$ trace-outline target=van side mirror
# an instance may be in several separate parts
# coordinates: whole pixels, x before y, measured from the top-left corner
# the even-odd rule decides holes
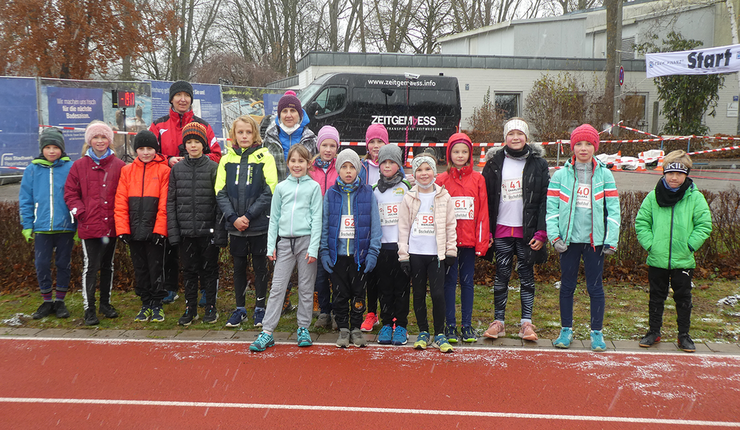
[[[311,101],[305,109],[309,116],[309,118],[312,122],[316,115],[320,113],[321,112],[318,112],[320,108],[317,102],[315,101]]]

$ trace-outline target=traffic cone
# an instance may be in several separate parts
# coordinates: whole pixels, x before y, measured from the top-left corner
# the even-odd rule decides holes
[[[484,167],[486,163],[485,154],[486,156],[486,147],[483,147],[482,145],[481,150],[480,158],[479,160],[478,167]]]
[[[645,171],[647,170],[645,166],[646,166],[644,159],[640,159],[642,158],[638,159],[638,165],[635,171]]]
[[[653,170],[658,171],[663,171],[663,156],[660,156],[657,163],[656,168]]]
[[[414,157],[413,152],[413,147],[409,147],[408,150],[406,162],[405,167],[407,168],[411,168],[411,162],[412,162]]]

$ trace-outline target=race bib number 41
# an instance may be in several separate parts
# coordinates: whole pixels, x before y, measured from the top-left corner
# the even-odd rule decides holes
[[[591,207],[591,185],[579,185],[577,190],[576,201],[576,207],[588,209],[592,208]]]
[[[342,215],[339,235],[339,239],[355,239],[355,221],[353,215]]]
[[[399,207],[399,203],[389,203],[385,204],[379,204],[379,210],[381,226],[396,225],[398,224],[399,215],[398,211]]]
[[[465,220],[474,220],[474,198],[467,196],[461,196],[459,197],[452,197],[452,202],[454,209],[455,219],[458,220],[462,219]]]
[[[522,200],[523,196],[522,185],[522,178],[517,178],[513,179],[504,179],[502,182],[502,200],[506,202],[518,200]]]
[[[424,213],[419,212],[417,216],[412,228],[413,235],[424,236],[434,236],[435,234],[434,216],[432,212]]]

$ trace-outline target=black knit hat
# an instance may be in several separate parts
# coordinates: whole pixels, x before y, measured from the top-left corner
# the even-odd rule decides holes
[[[190,95],[192,101],[193,97],[193,87],[189,82],[185,81],[176,81],[170,86],[169,93],[169,102],[172,103],[172,100],[177,93],[181,92],[185,92]]]
[[[64,138],[62,133],[59,129],[55,128],[45,128],[42,132],[39,141],[39,148],[42,152],[44,148],[49,145],[54,145],[60,148],[63,153],[65,152],[65,147]]]
[[[148,130],[142,130],[135,136],[134,141],[134,150],[144,147],[149,147],[154,148],[157,153],[161,153],[160,145],[154,133]]]

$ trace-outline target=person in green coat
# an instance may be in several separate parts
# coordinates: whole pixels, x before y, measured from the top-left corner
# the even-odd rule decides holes
[[[690,157],[681,149],[670,153],[664,158],[663,165],[664,174],[653,191],[648,194],[642,203],[635,220],[635,225],[638,241],[648,252],[647,263],[649,267],[648,276],[650,286],[649,299],[649,331],[640,342],[640,347],[649,347],[661,340],[661,329],[665,302],[670,287],[675,291],[673,295],[676,305],[678,332],[678,347],[684,351],[695,352],[695,346],[689,334],[692,303],[692,284],[693,272],[696,265],[694,254],[709,236],[712,229],[711,213],[705,198],[688,176],[692,165]]]

